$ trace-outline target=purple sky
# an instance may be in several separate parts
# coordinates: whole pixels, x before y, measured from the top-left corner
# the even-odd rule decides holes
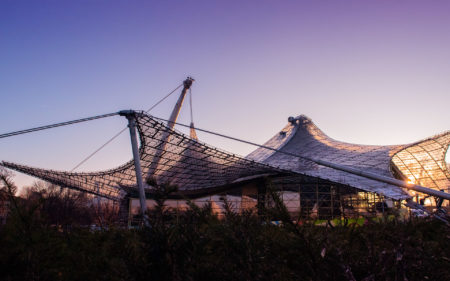
[[[154,1],[82,1],[18,1],[2,0],[0,4],[0,61],[1,133],[125,109],[147,109],[191,74],[197,81],[193,85],[194,118],[197,127],[209,129],[262,144],[284,126],[288,116],[306,114],[331,137],[344,141],[367,144],[391,144],[412,142],[449,129],[450,119],[450,1],[442,1]],[[127,124],[125,118],[115,117],[110,119],[0,140],[0,159],[47,168],[69,170]],[[86,171],[110,168],[132,158],[128,134],[124,135],[79,169]],[[252,147],[199,133],[202,140],[215,146],[243,155],[251,151]],[[176,100],[175,95],[152,112],[157,116],[167,117]],[[180,122],[190,123],[187,105],[181,113]],[[17,174],[18,184],[28,184],[33,180]]]

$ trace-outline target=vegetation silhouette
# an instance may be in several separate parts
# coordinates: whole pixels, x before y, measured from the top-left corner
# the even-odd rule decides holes
[[[1,173],[0,180],[3,199],[11,201],[9,219],[0,229],[0,275],[2,280],[447,280],[450,275],[450,229],[442,222],[429,219],[412,219],[408,221],[389,220],[378,222],[370,221],[364,226],[353,225],[341,226],[315,226],[311,224],[298,225],[292,221],[282,201],[274,191],[269,188],[269,195],[274,202],[257,214],[251,210],[235,213],[231,202],[223,198],[224,214],[221,218],[214,214],[210,204],[200,207],[189,201],[187,211],[176,213],[165,205],[165,201],[177,188],[169,184],[150,183],[156,188],[156,207],[149,212],[150,228],[127,229],[107,222],[99,229],[94,230],[86,226],[95,220],[96,214],[81,194],[67,194],[56,188],[36,188],[22,199],[14,196],[16,188],[9,175]],[[282,222],[277,225],[272,224],[273,218]]]

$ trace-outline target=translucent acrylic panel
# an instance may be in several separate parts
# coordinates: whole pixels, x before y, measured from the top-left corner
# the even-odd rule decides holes
[[[436,189],[447,191],[450,187],[450,176],[448,167],[450,158],[448,150],[450,142],[450,132],[448,132],[435,137],[410,146],[398,152],[392,157],[392,161],[406,178],[412,183]]]

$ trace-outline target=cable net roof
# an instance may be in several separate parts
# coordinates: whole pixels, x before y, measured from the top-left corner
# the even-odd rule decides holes
[[[414,146],[407,148],[411,145],[395,145],[385,146],[352,144],[334,140],[321,131],[308,117],[301,115],[295,118],[295,122],[290,123],[264,145],[272,148],[310,158],[322,160],[341,165],[375,173],[387,177],[393,177],[390,167],[392,157],[396,154],[404,158],[412,155],[404,156],[411,150],[414,155],[418,150]],[[342,171],[318,165],[311,161],[263,148],[259,148],[247,156],[247,158],[284,169],[352,186],[364,190],[378,193],[396,199],[402,199],[410,196],[402,188]],[[415,164],[417,168],[425,169],[431,165],[436,177],[435,181],[442,185],[449,184],[448,171],[447,176],[443,176],[445,164],[445,152],[444,148],[449,146],[449,132],[425,141],[421,147],[432,154],[424,153],[417,156]],[[436,187],[429,181],[419,183],[427,187]],[[433,155],[427,159],[422,154]],[[397,165],[396,157],[393,162]],[[415,170],[417,175],[420,170]]]
[[[359,176],[351,173],[322,166],[300,157],[317,159],[374,173],[387,177],[393,177],[390,168],[391,160],[405,176],[426,187],[437,188],[448,187],[450,181],[444,158],[449,144],[450,132],[410,145],[378,146],[352,144],[338,141],[327,136],[307,117],[302,115],[298,117],[264,145],[280,151],[275,151],[260,147],[245,158],[215,148],[168,127],[149,115],[140,112],[135,114],[141,145],[139,150],[143,176],[144,179],[153,178],[160,184],[168,182],[178,186],[180,191],[200,191],[218,187],[222,187],[246,178],[273,174],[286,173],[307,175],[354,187],[363,190],[380,194],[395,199],[404,199],[410,197],[402,188],[389,184]],[[95,194],[114,200],[119,200],[131,190],[136,188],[134,161],[130,161],[120,167],[102,172],[81,173],[58,171],[30,167],[8,162],[2,162],[3,166],[31,175],[61,186]],[[300,156],[287,155],[282,152],[292,153]]]
[[[267,174],[282,171],[276,168],[223,151],[191,138],[178,131],[169,129],[166,125],[156,120],[149,115],[139,112],[136,116],[136,125],[140,138],[140,156],[143,178],[154,178],[159,184],[168,182],[178,186],[181,191],[206,189],[225,185],[244,177]],[[30,167],[8,162],[2,162],[3,166],[31,175],[61,186],[87,192],[111,199],[118,200],[125,195],[126,191],[136,187],[136,177],[133,160],[117,168],[101,172],[83,173],[57,171]]]

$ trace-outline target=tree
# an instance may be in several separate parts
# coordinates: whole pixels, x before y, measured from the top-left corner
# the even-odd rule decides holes
[[[13,174],[9,171],[2,167],[0,167],[0,193],[2,193],[4,197],[5,195],[5,194],[13,196],[16,194],[17,190],[17,186],[13,183],[12,178]]]

